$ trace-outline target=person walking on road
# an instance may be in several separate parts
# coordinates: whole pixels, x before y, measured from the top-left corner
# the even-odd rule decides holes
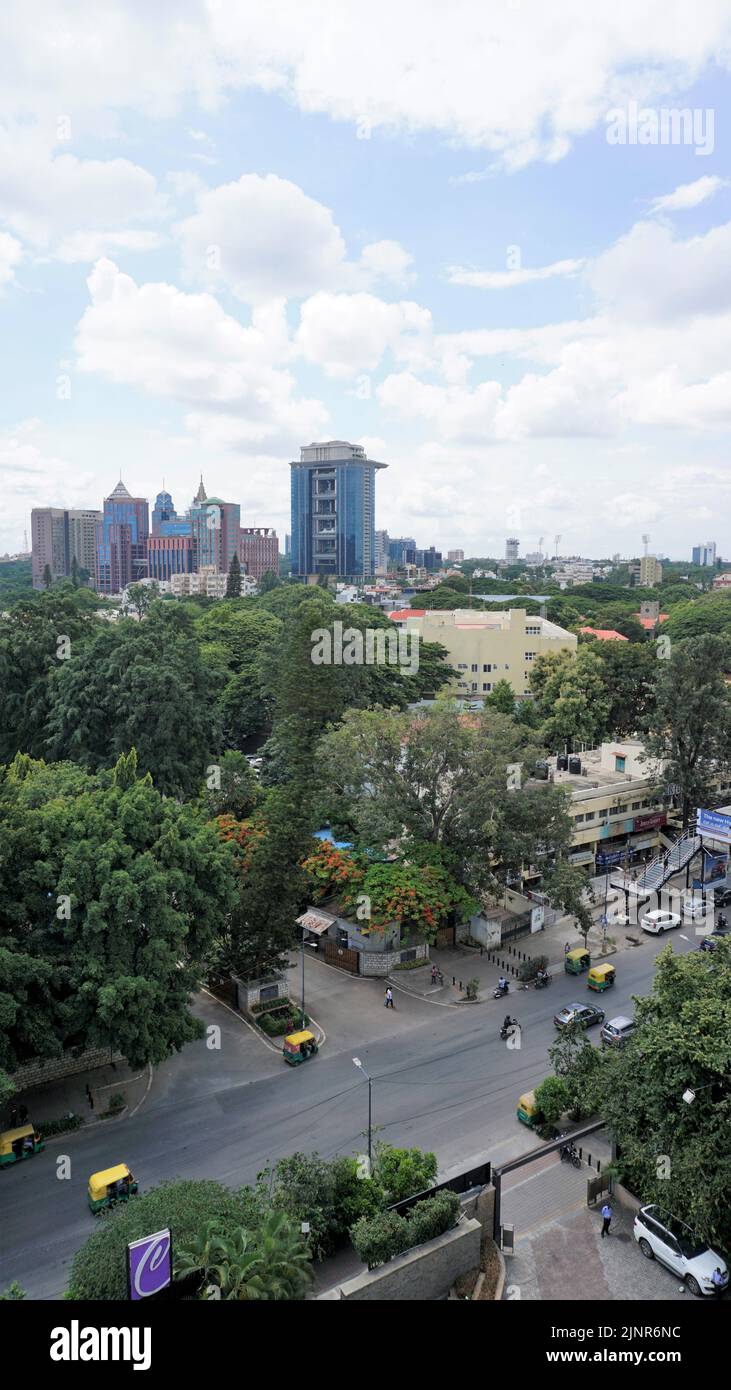
[[[393,1009],[394,1005],[392,989],[388,986],[385,993],[384,1006],[388,1008],[389,1007]]]
[[[601,1237],[604,1238],[604,1236],[610,1233],[610,1224],[612,1219],[613,1213],[611,1206],[607,1200],[601,1211],[603,1222],[601,1232]]]

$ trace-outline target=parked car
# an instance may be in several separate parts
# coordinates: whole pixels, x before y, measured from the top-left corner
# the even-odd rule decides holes
[[[562,1028],[576,1023],[584,1029],[597,1023],[603,1023],[605,1018],[605,1011],[593,1004],[574,1002],[562,1008],[554,1017],[555,1027]]]
[[[683,917],[687,920],[704,920],[707,916],[712,919],[713,913],[713,900],[710,896],[705,902],[702,898],[689,895],[683,897],[682,902]]]
[[[640,925],[643,930],[653,934],[661,934],[665,931],[680,926],[682,919],[678,914],[662,910],[654,910],[643,915],[640,920]]]
[[[626,1016],[620,1015],[606,1022],[600,1030],[600,1037],[603,1043],[609,1046],[622,1046],[632,1035],[636,1028],[636,1021]]]
[[[728,1287],[729,1271],[724,1259],[687,1226],[654,1204],[641,1207],[635,1218],[633,1234],[644,1256],[649,1259],[656,1259],[685,1281],[690,1292],[697,1296],[707,1295],[715,1293],[712,1277],[715,1268],[720,1268]]]

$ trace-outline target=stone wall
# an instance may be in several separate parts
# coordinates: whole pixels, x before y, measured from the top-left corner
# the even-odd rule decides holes
[[[438,1301],[447,1298],[451,1287],[458,1277],[479,1265],[482,1228],[478,1220],[463,1217],[458,1226],[440,1236],[397,1257],[374,1270],[365,1272],[320,1296],[328,1300],[336,1299],[354,1301]]]
[[[410,958],[410,952],[415,950],[417,959],[428,959],[428,946],[423,943],[412,947],[406,947],[392,952],[366,953],[359,953],[359,974],[366,976],[385,976],[389,974],[393,967],[404,959]],[[400,974],[409,972],[396,972]]]
[[[123,1053],[117,1052],[110,1054],[109,1047],[86,1051],[78,1056],[67,1054],[54,1058],[35,1058],[12,1074],[11,1078],[18,1092],[110,1064],[124,1061]]]
[[[283,975],[261,979],[244,981],[235,976],[232,977],[237,989],[237,1008],[244,1013],[250,1013],[254,1005],[261,1002],[262,991],[266,992],[265,997],[269,998],[268,991],[276,989],[276,995],[272,995],[271,999],[280,998],[285,1001],[288,997],[287,981]]]

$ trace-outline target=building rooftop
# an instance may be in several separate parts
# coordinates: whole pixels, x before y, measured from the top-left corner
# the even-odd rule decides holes
[[[627,641],[627,637],[613,629],[597,629],[590,626],[583,626],[579,628],[580,634],[591,635],[601,641]],[[654,626],[654,620],[646,620],[653,626]]]

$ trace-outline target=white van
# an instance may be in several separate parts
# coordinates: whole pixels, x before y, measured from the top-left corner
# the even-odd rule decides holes
[[[660,934],[667,930],[680,926],[682,919],[678,914],[663,910],[653,910],[643,915],[640,920],[640,926],[644,931],[654,934]]]

